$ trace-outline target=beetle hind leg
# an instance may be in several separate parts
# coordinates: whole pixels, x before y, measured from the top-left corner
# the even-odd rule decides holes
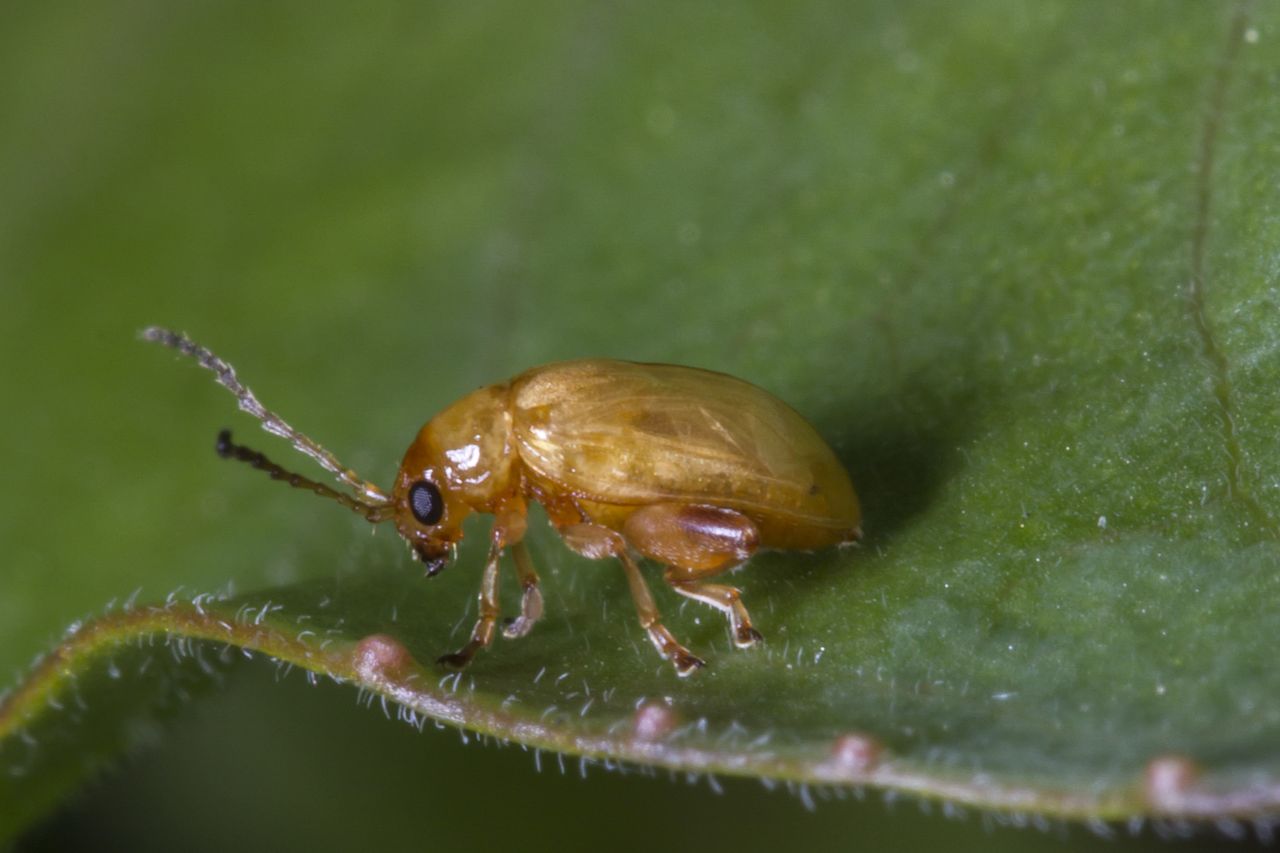
[[[667,565],[665,580],[677,593],[712,606],[726,614],[735,646],[748,649],[764,638],[754,627],[736,587],[702,582],[729,570],[747,559],[759,546],[759,531],[752,519],[735,510],[712,506],[663,503],[636,510],[625,522],[624,531],[628,540],[645,556]]]
[[[728,620],[734,643],[738,648],[749,648],[764,639],[762,634],[753,626],[748,612],[741,600],[741,591],[734,587],[720,584],[702,583],[690,580],[682,579],[678,576],[679,569],[668,569],[665,575],[666,582],[678,593],[694,600],[708,604],[723,612]]]

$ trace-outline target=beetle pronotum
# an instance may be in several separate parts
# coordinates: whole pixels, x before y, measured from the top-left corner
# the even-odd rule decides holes
[[[288,440],[353,490],[350,495],[284,469],[258,452],[232,442],[229,430],[218,434],[218,455],[245,462],[291,485],[335,500],[375,524],[391,520],[432,577],[445,567],[462,535],[462,521],[473,513],[490,513],[494,519],[479,595],[479,616],[466,646],[438,660],[460,668],[491,643],[499,617],[498,590],[500,556],[510,548],[523,592],[520,615],[504,624],[504,637],[524,637],[543,612],[538,577],[524,543],[527,500],[539,502],[568,548],[591,559],[616,558],[623,566],[642,627],[655,647],[684,677],[705,663],[677,641],[663,623],[632,551],[665,565],[664,580],[674,591],[724,612],[735,644],[745,649],[761,640],[736,588],[706,581],[744,562],[758,548],[813,549],[853,542],[861,537],[859,503],[845,469],[815,430],[787,405],[761,389],[728,375],[680,366],[591,359],[550,364],[468,394],[428,421],[408,448],[389,494],[342,464],[334,455],[263,406],[226,361],[179,333],[152,326],[141,337],[181,351],[209,370],[269,432]]]

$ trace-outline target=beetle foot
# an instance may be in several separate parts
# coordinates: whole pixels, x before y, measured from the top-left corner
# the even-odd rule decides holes
[[[516,639],[527,635],[541,616],[543,612],[543,600],[539,589],[536,583],[526,583],[521,603],[521,613],[519,617],[509,617],[504,619],[503,636],[508,639]]]
[[[508,617],[503,620],[503,625],[502,633],[505,639],[517,639],[526,636],[532,629],[534,624],[534,620],[522,615],[519,617]]]
[[[742,649],[749,648],[764,641],[763,635],[753,627],[749,625],[741,625],[737,628],[734,640],[736,646]]]
[[[676,670],[678,676],[682,677],[687,677],[697,670],[705,666],[705,661],[684,649],[679,649],[672,653],[671,658]]]
[[[465,648],[456,652],[443,655],[437,658],[437,663],[453,669],[464,669],[472,660],[476,652],[468,647],[463,647]]]

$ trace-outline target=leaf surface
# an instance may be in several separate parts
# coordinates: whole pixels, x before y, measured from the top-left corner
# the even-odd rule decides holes
[[[527,745],[604,759],[816,782],[865,783],[999,809],[1078,817],[1267,815],[1280,799],[1280,677],[1269,645],[1280,627],[1280,478],[1276,268],[1275,13],[1246,4],[1045,4],[1013,14],[998,2],[948,10],[885,3],[850,13],[844,6],[603,10],[566,4],[517,29],[494,7],[353,16],[339,9],[245,23],[216,8],[175,12],[148,30],[146,4],[107,22],[30,12],[4,37],[6,62],[26,81],[0,120],[0,236],[3,296],[0,391],[17,405],[3,429],[12,486],[1,522],[9,567],[0,578],[0,663],[15,673],[71,620],[144,587],[133,608],[116,606],[19,679],[0,710],[0,827],[21,827],[122,750],[149,739],[156,701],[178,705],[243,648],[352,683],[411,710]],[[588,355],[683,363],[730,372],[773,391],[812,420],[850,470],[866,510],[861,550],[762,554],[734,577],[768,642],[760,651],[733,651],[719,615],[658,592],[670,628],[712,666],[678,681],[643,640],[619,569],[571,556],[535,512],[531,547],[544,578],[549,615],[526,640],[499,643],[458,678],[431,663],[466,637],[484,547],[480,524],[447,574],[427,582],[391,536],[215,460],[214,431],[229,423],[246,443],[253,428],[206,376],[131,337],[150,322],[180,326],[230,360],[264,400],[370,478],[386,483],[421,421],[465,392],[538,363]],[[283,462],[290,452],[257,433],[252,442]]]

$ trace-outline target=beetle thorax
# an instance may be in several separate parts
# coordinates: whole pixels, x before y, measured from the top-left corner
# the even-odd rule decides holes
[[[428,474],[451,505],[464,504],[472,511],[489,511],[494,504],[518,486],[519,479],[514,470],[519,456],[515,453],[507,384],[487,386],[468,395],[441,412],[424,426],[405,454],[397,480],[397,491]]]

